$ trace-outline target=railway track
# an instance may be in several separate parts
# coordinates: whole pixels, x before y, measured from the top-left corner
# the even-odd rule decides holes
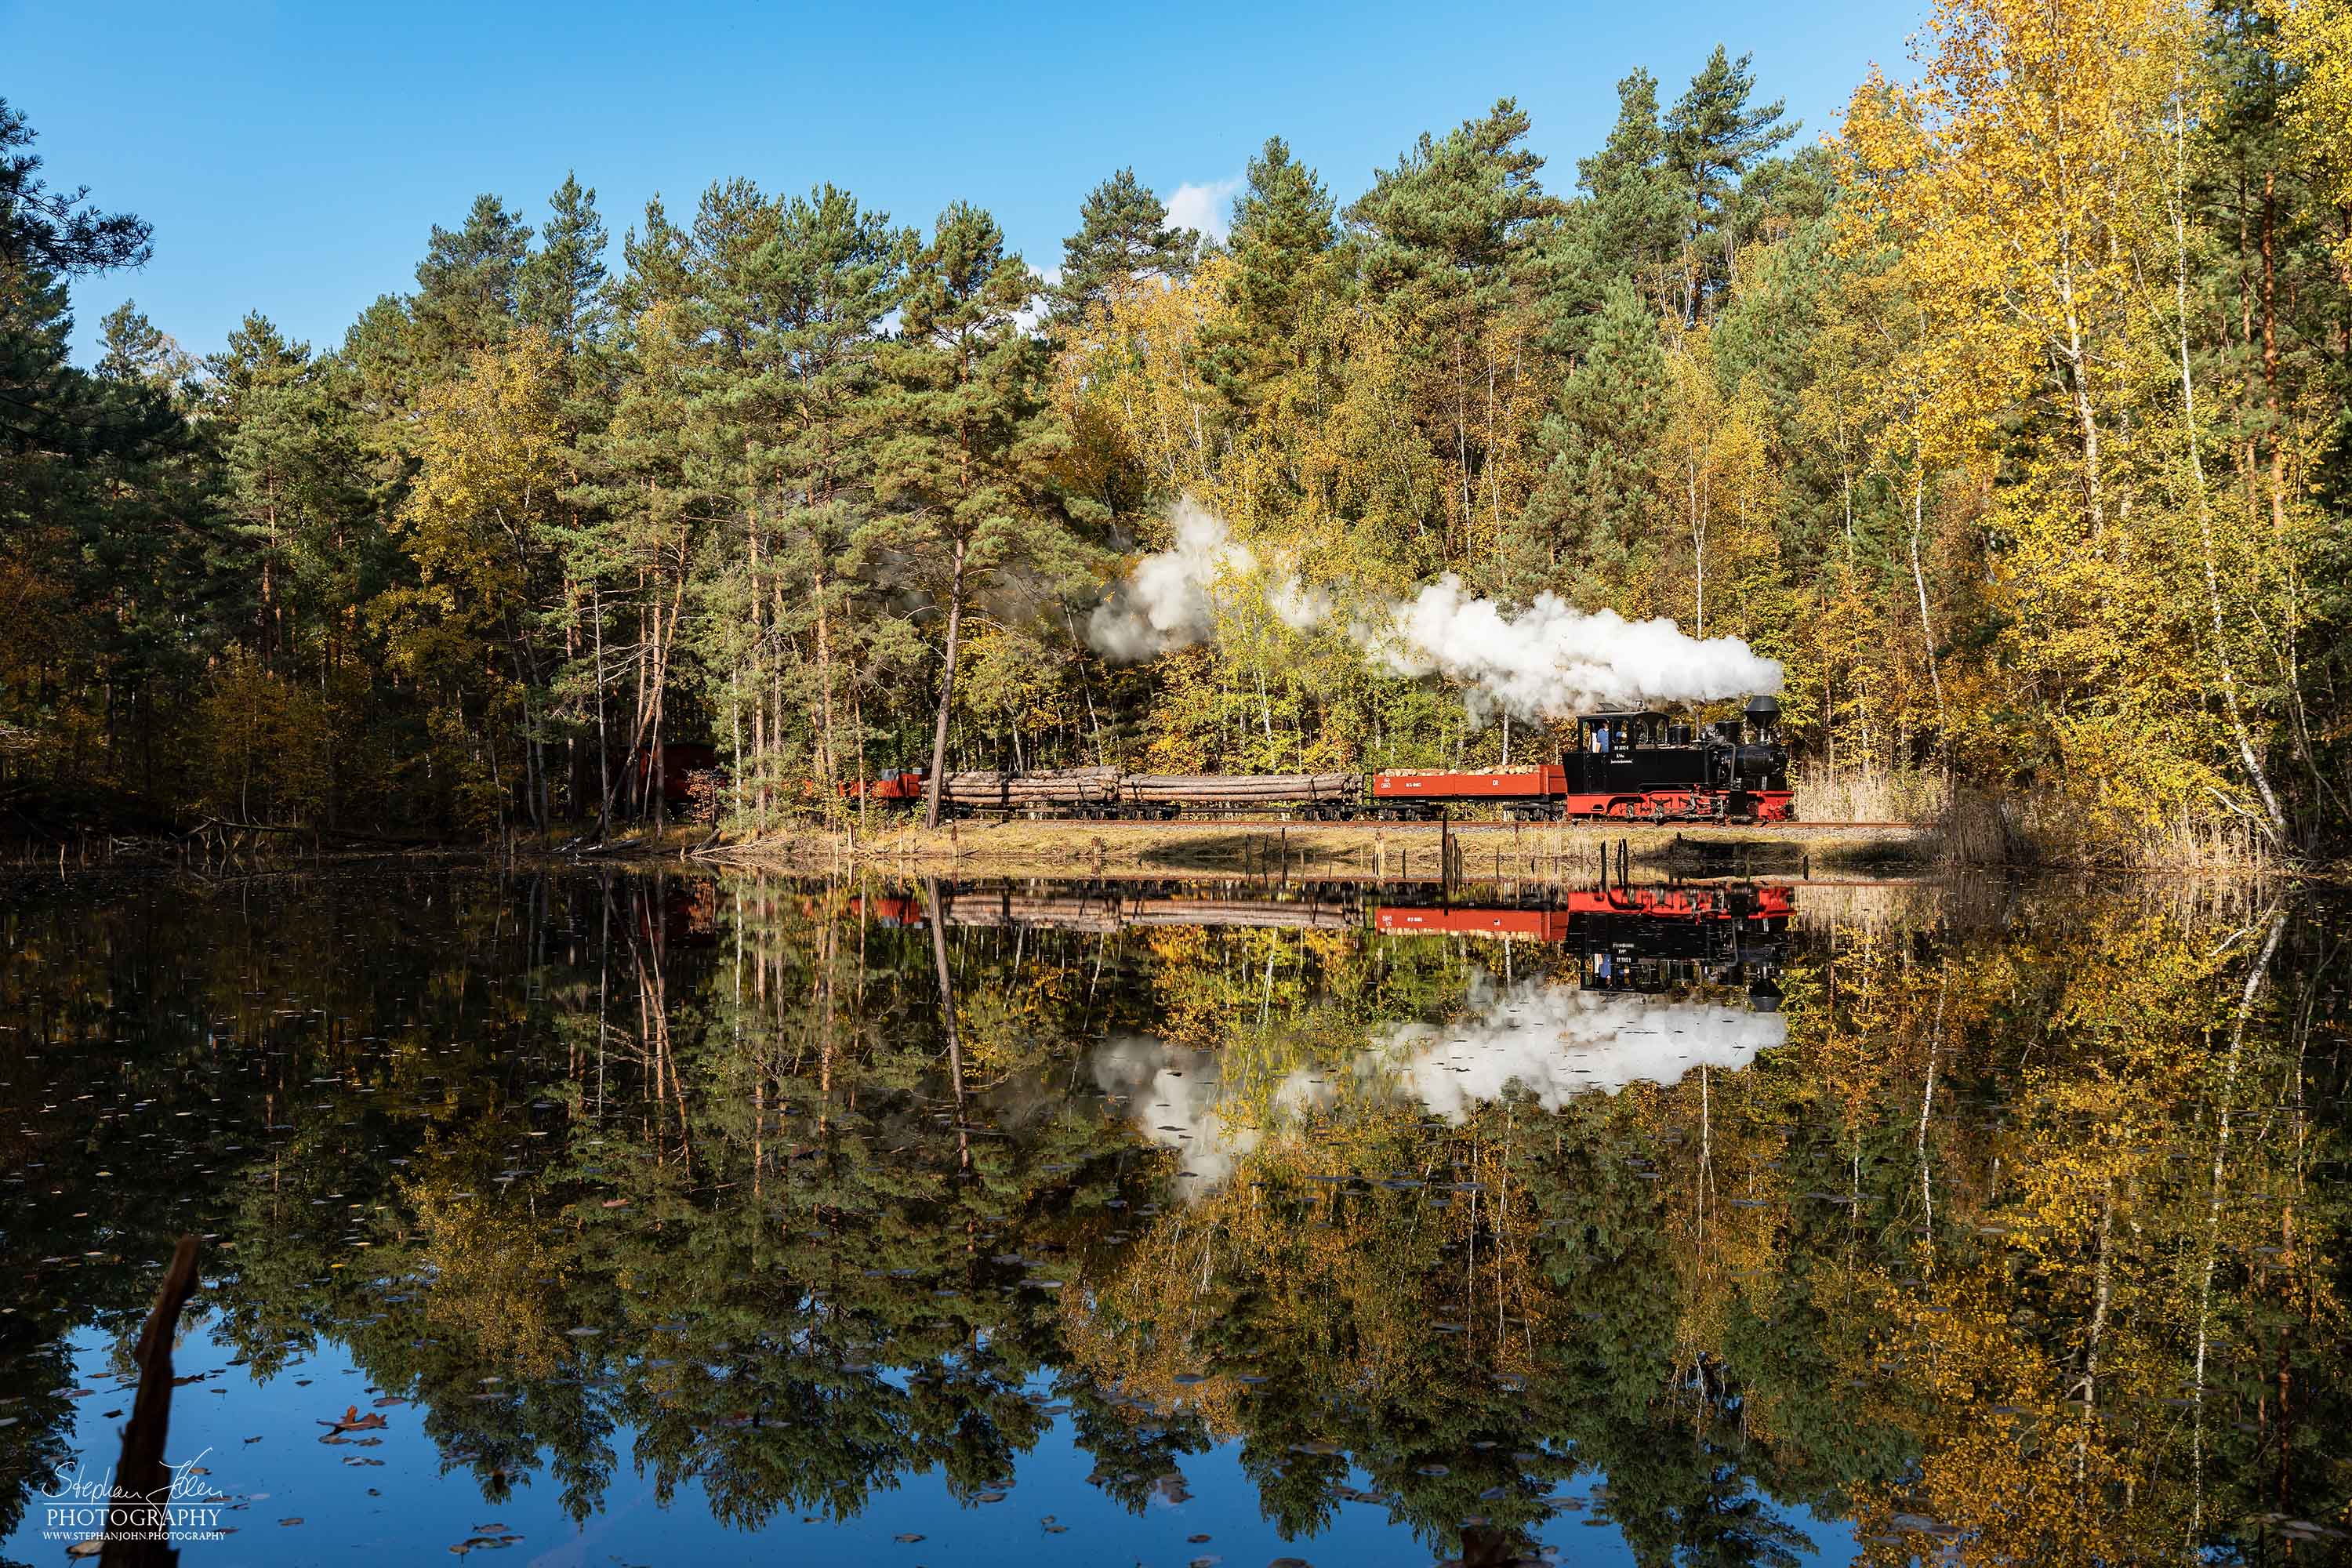
[[[1109,818],[994,816],[959,819],[965,822],[1055,823],[1095,829],[1165,829],[1192,827],[1269,826],[1312,830],[1328,828],[1375,828],[1381,830],[1435,832],[1444,828],[1454,833],[1591,828],[1606,832],[1644,828],[1740,827],[1798,831],[1914,828],[1918,825],[1897,821],[1791,821],[1759,824],[1705,821],[1637,821],[1592,818],[1567,822],[1350,820],[1323,821],[1280,817],[1189,816],[1168,820]]]

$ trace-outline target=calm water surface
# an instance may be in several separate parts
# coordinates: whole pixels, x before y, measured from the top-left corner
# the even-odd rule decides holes
[[[185,1564],[404,1563],[499,1551],[543,1563],[1198,1564],[2331,1562],[2352,1527],[2352,1331],[2344,1297],[2347,966],[2335,908],[2237,889],[1704,887],[1574,897],[1526,888],[817,884],[751,878],[400,873],[77,885],[16,893],[0,919],[0,1559],[66,1563],[57,1494],[110,1470],[131,1402],[131,1345],[177,1234],[204,1237],[205,1283],[183,1323],[168,1454],[226,1532],[182,1546]]]

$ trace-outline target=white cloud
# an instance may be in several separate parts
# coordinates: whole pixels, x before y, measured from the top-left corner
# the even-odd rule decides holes
[[[1221,244],[1229,237],[1232,201],[1244,186],[1241,176],[1203,183],[1188,182],[1181,184],[1167,201],[1168,218],[1176,227],[1195,229]]]
[[[1023,309],[1014,313],[1014,320],[1019,330],[1029,334],[1038,331],[1044,317],[1045,309],[1052,290],[1061,280],[1062,269],[1058,265],[1045,268],[1040,275],[1042,288]]]

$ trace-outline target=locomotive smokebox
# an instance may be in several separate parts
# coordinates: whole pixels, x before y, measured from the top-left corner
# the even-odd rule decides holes
[[[1745,713],[1749,722],[1759,727],[1768,726],[1777,721],[1781,709],[1777,698],[1759,694],[1749,698],[1745,706]]]

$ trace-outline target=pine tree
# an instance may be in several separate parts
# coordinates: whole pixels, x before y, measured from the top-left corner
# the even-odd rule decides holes
[[[43,158],[29,151],[37,138],[25,115],[0,98],[0,268],[64,277],[142,266],[152,257],[152,225],[131,214],[104,214],[86,205],[89,187],[53,191],[40,176]]]
[[[862,759],[865,737],[847,735],[841,705],[855,685],[859,636],[854,626],[874,529],[872,401],[877,388],[884,321],[897,299],[915,239],[836,186],[825,185],[775,205],[773,231],[746,265],[742,281],[742,369],[730,408],[743,426],[745,534],[744,603],[754,658],[750,671],[753,752],[763,769],[770,742],[780,740],[785,714],[772,702],[770,658],[780,648],[805,649],[810,689],[801,708],[814,716],[814,770],[827,801],[846,753]]]
[[[1750,54],[1731,62],[1719,44],[1664,121],[1664,159],[1679,182],[1683,206],[1679,305],[1685,325],[1695,323],[1714,298],[1732,285],[1737,247],[1742,237],[1734,220],[1739,182],[1749,168],[1796,134],[1798,124],[1781,122],[1783,101],[1750,106],[1754,79]]]
[[[1226,395],[1244,406],[1257,402],[1266,380],[1286,368],[1296,368],[1304,351],[1301,328],[1313,301],[1333,288],[1332,266],[1339,237],[1333,199],[1312,170],[1296,161],[1283,138],[1271,136],[1247,167],[1244,190],[1235,203],[1223,290],[1232,319],[1210,350],[1213,370]]]
[[[519,317],[520,289],[533,230],[493,195],[478,195],[459,229],[433,228],[427,254],[415,271],[418,291],[409,306],[416,338],[415,357],[429,374],[448,374],[473,353],[503,341]]]
[[[710,418],[705,393],[713,373],[702,328],[710,320],[698,293],[710,248],[729,249],[712,196],[706,196],[694,234],[673,225],[658,198],[647,203],[642,229],[623,239],[626,270],[615,287],[614,388],[601,426],[581,436],[577,459],[583,477],[565,492],[573,521],[558,537],[574,602],[586,595],[563,684],[573,710],[593,710],[600,837],[610,828],[616,781],[629,794],[623,803],[664,816],[662,761],[674,658],[681,641],[691,565],[715,516],[730,499],[719,487],[740,469],[741,438]],[[616,727],[611,710],[618,703],[625,716]]]
[[[0,732],[16,775],[67,785],[120,782],[129,752],[152,781],[160,684],[209,643],[201,478],[187,471],[197,447],[183,415],[163,390],[135,377],[88,374],[71,364],[68,278],[143,262],[151,253],[148,224],[131,214],[105,214],[87,205],[87,188],[50,189],[26,119],[0,100],[0,578],[10,611],[10,637],[0,640]],[[140,335],[124,321],[126,347]]]
[[[571,174],[550,197],[551,216],[540,234],[540,243],[521,262],[516,273],[516,312],[520,320],[544,331],[558,347],[571,353],[594,345],[610,325],[610,306],[606,295],[608,278],[603,259],[608,237],[601,215],[595,210],[595,190],[582,186]]]
[[[1638,68],[1618,83],[1619,115],[1601,151],[1579,162],[1578,185],[1586,196],[1571,212],[1561,237],[1572,248],[1572,257],[1558,268],[1554,307],[1571,318],[1598,309],[1612,279],[1630,279],[1664,310],[1672,265],[1679,251],[1685,209],[1668,165],[1666,134],[1659,118],[1655,77]],[[1574,322],[1570,320],[1570,346],[1574,346]]]
[[[1661,460],[1655,448],[1665,417],[1666,363],[1656,316],[1628,279],[1611,283],[1584,333],[1586,346],[1579,363],[1566,379],[1541,428],[1542,479],[1512,540],[1504,582],[1507,592],[1523,598],[1548,588],[1588,606],[1610,602],[1649,575],[1660,528],[1653,479]]]
[[[96,374],[104,378],[144,384],[169,395],[196,373],[197,362],[169,335],[159,329],[128,300],[100,319],[101,354]]]
[[[255,647],[265,666],[288,669],[298,657],[306,618],[323,627],[331,606],[355,588],[355,541],[337,535],[362,507],[357,482],[358,456],[344,415],[326,386],[325,367],[314,362],[308,345],[290,342],[265,317],[250,313],[230,335],[226,350],[207,360],[206,407],[223,459],[231,526],[243,544],[237,574],[245,585]]]
[[[1544,161],[1524,146],[1531,122],[1508,99],[1441,139],[1425,134],[1393,168],[1376,173],[1373,185],[1347,212],[1357,236],[1359,282],[1382,316],[1384,330],[1416,363],[1415,414],[1422,435],[1452,469],[1444,503],[1449,560],[1465,563],[1477,552],[1473,534],[1485,531],[1487,560],[1496,557],[1503,531],[1506,478],[1524,435],[1506,416],[1525,356],[1514,352],[1517,339],[1533,324],[1519,295],[1530,281],[1540,223],[1559,211],[1538,180]]]
[[[1035,289],[1034,276],[1018,256],[1005,252],[1002,230],[987,212],[960,202],[944,212],[909,271],[898,339],[885,361],[892,384],[875,410],[879,428],[888,432],[877,455],[877,494],[898,514],[898,548],[914,566],[940,619],[940,667],[931,745],[927,824],[937,826],[965,612],[976,593],[1015,565],[1052,567],[1070,546],[1062,512],[1048,486],[1045,348],[1016,320]]]
[[[1180,279],[1188,274],[1202,242],[1196,231],[1170,226],[1164,204],[1137,180],[1131,168],[1122,168],[1090,192],[1080,207],[1080,229],[1065,241],[1061,275],[1053,290],[1055,317],[1068,320],[1104,301],[1111,293],[1148,278]]]

